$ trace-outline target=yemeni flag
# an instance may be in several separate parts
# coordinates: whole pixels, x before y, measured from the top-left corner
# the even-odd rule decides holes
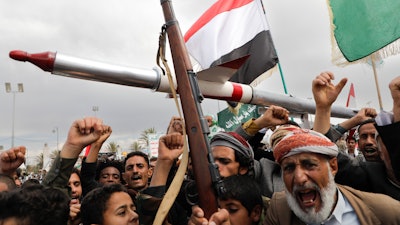
[[[345,107],[356,108],[356,102],[355,95],[354,86],[352,82],[351,84],[347,100],[346,105],[347,106]]]
[[[227,79],[233,82],[245,84],[249,84],[262,74],[273,67],[278,63],[278,58],[274,47],[262,3],[260,0],[219,0],[208,9],[194,24],[187,32],[184,37],[189,54],[198,62],[204,71],[214,69],[217,67],[224,67],[230,69],[232,72]],[[214,74],[218,76],[219,72]]]
[[[333,32],[338,48],[348,62],[352,62],[366,57],[379,50],[379,56],[383,58],[392,55],[398,54],[400,51],[400,21],[400,0],[329,0],[328,2],[331,12],[331,19]],[[334,55],[333,61],[340,65],[340,58]]]

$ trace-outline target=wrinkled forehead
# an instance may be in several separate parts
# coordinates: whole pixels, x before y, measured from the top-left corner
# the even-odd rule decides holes
[[[299,163],[303,161],[325,161],[329,159],[329,156],[322,154],[315,153],[309,152],[301,152],[303,153],[299,153],[292,155],[288,156],[282,159],[281,164],[282,165],[289,163]]]

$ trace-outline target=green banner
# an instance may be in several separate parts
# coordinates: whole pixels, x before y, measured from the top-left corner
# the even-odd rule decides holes
[[[350,62],[363,58],[384,47],[400,37],[400,0],[330,0],[329,5],[332,11],[332,19],[334,26],[334,35],[338,45],[345,58]]]
[[[252,118],[257,118],[260,116],[258,112],[258,106],[254,105],[247,104],[243,104],[240,108],[237,115],[233,113],[227,108],[223,110],[218,113],[218,126],[222,128],[226,131],[233,131],[240,125],[248,120]]]

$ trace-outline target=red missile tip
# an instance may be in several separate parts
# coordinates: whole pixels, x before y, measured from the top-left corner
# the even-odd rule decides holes
[[[16,50],[9,52],[10,59],[11,58],[15,60],[22,61],[27,61],[29,57],[28,58],[28,53],[24,51]]]
[[[28,61],[39,67],[43,70],[45,71],[52,72],[53,70],[56,53],[50,52],[46,52],[40,53],[30,54],[24,51],[16,50],[15,50],[9,53],[10,58],[20,61]]]

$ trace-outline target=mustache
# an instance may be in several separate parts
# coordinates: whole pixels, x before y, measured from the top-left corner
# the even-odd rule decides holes
[[[294,185],[293,189],[291,194],[293,195],[297,194],[295,193],[297,192],[309,189],[313,189],[319,192],[320,194],[321,190],[320,187],[316,184],[313,182],[308,182],[303,185]]]
[[[133,180],[137,180],[142,178],[143,177],[139,174],[135,174],[131,176],[132,181]]]

